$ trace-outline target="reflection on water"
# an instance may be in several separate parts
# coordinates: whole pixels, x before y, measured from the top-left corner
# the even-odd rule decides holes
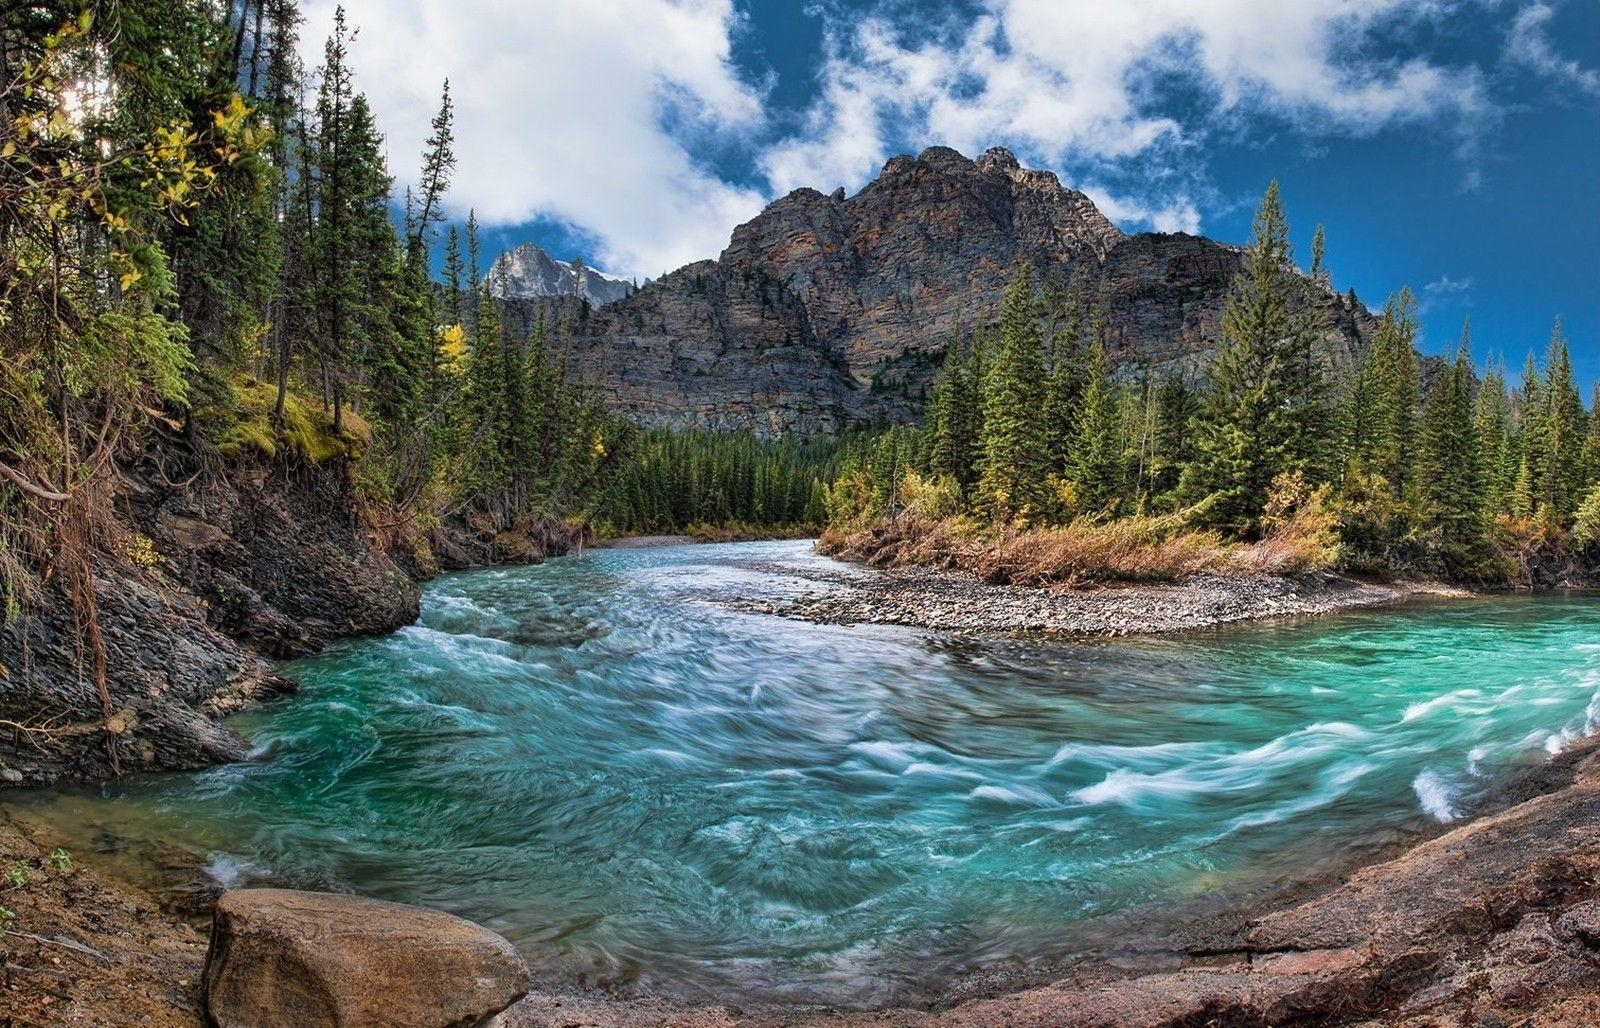
[[[1507,768],[1561,748],[1600,718],[1600,602],[1578,598],[1509,599],[1442,604],[1166,639],[1073,644],[959,640],[896,629],[827,627],[726,611],[708,597],[798,587],[786,570],[823,564],[803,542],[601,551],[532,568],[453,575],[429,587],[421,623],[386,638],[351,643],[289,668],[306,686],[300,697],[238,719],[260,762],[201,773],[123,780],[95,792],[31,797],[31,808],[92,849],[98,838],[164,839],[203,854],[218,880],[348,890],[451,910],[506,933],[555,979],[616,983],[637,980],[690,993],[874,1000],[987,962],[1041,958],[1083,945],[1096,917],[1138,907],[1158,913],[1214,891],[1265,889],[1437,820],[1460,816]]]

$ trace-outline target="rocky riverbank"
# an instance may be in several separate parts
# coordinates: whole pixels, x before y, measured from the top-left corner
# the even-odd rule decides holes
[[[276,673],[272,661],[313,653],[337,639],[392,632],[418,618],[421,583],[439,570],[527,562],[564,551],[578,539],[567,526],[540,522],[508,528],[471,515],[454,516],[425,533],[368,504],[345,457],[317,463],[243,457],[218,464],[164,440],[124,466],[91,555],[92,598],[73,604],[53,566],[42,571],[36,583],[0,583],[0,595],[15,606],[0,610],[0,789],[99,779],[138,770],[181,770],[244,759],[247,750],[217,719],[296,687]]]
[[[726,1005],[692,1007],[538,988],[487,1022],[500,1028],[516,1026],[837,1026],[841,1028],[975,1028],[1000,1024],[1095,1028],[1175,1028],[1198,1025],[1566,1026],[1600,1023],[1600,741],[1590,740],[1514,779],[1476,821],[1448,828],[1378,863],[1242,910],[1204,916],[1157,946],[1094,954],[1052,971],[978,973],[928,1007],[866,1011]],[[133,888],[100,877],[92,867],[57,868],[33,829],[0,815],[0,855],[6,867],[24,866],[27,880],[0,888],[1,903],[16,913],[0,943],[0,1025],[200,1025],[207,1022],[202,981],[224,974],[215,957],[208,969],[205,937]],[[350,903],[245,893],[233,904],[224,936],[255,939],[233,945],[225,971],[254,983],[249,966],[269,928],[292,906],[296,938],[319,936],[382,953],[394,967],[432,959],[428,927],[445,920],[430,912],[349,919]],[[371,1004],[371,991],[315,946],[299,955],[302,975],[342,1003]],[[492,936],[455,922],[446,941],[466,937],[507,975],[512,994],[526,987],[516,961],[504,961]],[[455,1024],[457,994],[431,978],[424,993],[448,1015],[429,1020],[428,1009],[408,1000],[405,1024]],[[483,985],[468,974],[463,991]],[[253,912],[269,899],[265,919]]]
[[[1248,620],[1325,615],[1341,611],[1396,604],[1420,595],[1466,596],[1463,590],[1431,583],[1376,583],[1326,575],[1293,578],[1271,575],[1240,577],[1202,575],[1174,584],[1110,586],[1059,590],[985,583],[959,572],[922,568],[826,571],[784,568],[785,575],[804,577],[804,586],[778,597],[730,597],[723,601],[731,608],[828,624],[881,624],[966,633],[1039,635],[1066,637],[1104,637],[1186,631]]]

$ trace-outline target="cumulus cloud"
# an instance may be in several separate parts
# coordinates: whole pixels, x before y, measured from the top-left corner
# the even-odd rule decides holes
[[[779,191],[822,178],[854,187],[870,175],[898,136],[939,141],[970,153],[1001,141],[1044,166],[1117,170],[1126,178],[1155,179],[1148,196],[1121,198],[1120,211],[1130,220],[1160,227],[1199,228],[1186,188],[1169,180],[1211,133],[1233,120],[1269,114],[1313,136],[1364,136],[1400,124],[1451,119],[1466,139],[1473,121],[1490,108],[1478,69],[1442,65],[1422,57],[1395,59],[1370,57],[1365,43],[1402,37],[1416,22],[1448,14],[1448,4],[1393,0],[1120,0],[984,0],[980,17],[942,27],[898,22],[888,15],[867,18],[835,33],[821,74],[822,92],[802,132],[767,151],[762,166]]]
[[[1186,197],[1180,197],[1162,204],[1152,204],[1147,201],[1116,195],[1096,185],[1081,186],[1083,191],[1109,219],[1118,224],[1134,224],[1147,225],[1158,232],[1198,234],[1200,230],[1201,218],[1196,202]]]
[[[1505,57],[1513,63],[1592,95],[1600,95],[1600,70],[1586,67],[1574,60],[1561,56],[1550,43],[1547,29],[1556,12],[1549,2],[1534,2],[1521,9],[1515,18],[1508,36]]]
[[[1437,122],[1467,141],[1490,105],[1480,72],[1413,54],[1411,30],[1448,14],[1457,0],[975,0],[974,14],[931,25],[897,0],[818,0],[828,39],[817,72],[815,99],[800,112],[767,110],[768,78],[734,60],[735,43],[749,27],[740,0],[344,0],[350,21],[361,30],[352,50],[358,78],[387,133],[392,168],[401,186],[412,182],[442,79],[450,77],[457,107],[458,167],[448,207],[458,217],[473,207],[487,226],[513,226],[548,218],[595,242],[590,261],[624,275],[651,276],[720,251],[733,225],[754,215],[766,200],[798,186],[859,188],[898,150],[940,143],[974,154],[995,143],[1011,146],[1026,163],[1060,171],[1125,226],[1196,232],[1216,199],[1205,164],[1208,144],[1288,127],[1310,140],[1366,135],[1399,125]],[[1544,41],[1545,4],[1535,3],[1519,16],[1522,60],[1556,60]],[[316,65],[336,0],[307,0],[307,64]]]
[[[616,273],[652,276],[720,251],[731,226],[760,210],[763,192],[721,180],[690,148],[696,138],[734,138],[760,128],[764,118],[760,93],[739,75],[731,60],[732,35],[740,25],[732,0],[537,0],[521,4],[488,0],[344,0],[348,20],[360,30],[352,49],[358,87],[368,93],[388,140],[390,163],[400,185],[412,184],[443,79],[449,77],[456,106],[458,165],[448,206],[462,218],[471,206],[486,225],[515,225],[542,217],[564,222],[598,241],[598,252],[587,257]],[[321,43],[332,23],[333,0],[310,0],[303,36],[308,67],[320,63]]]

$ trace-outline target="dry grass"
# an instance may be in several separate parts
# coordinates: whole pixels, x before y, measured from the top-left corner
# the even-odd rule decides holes
[[[932,567],[967,572],[994,584],[1066,588],[1108,582],[1178,581],[1198,573],[1226,571],[1234,550],[1215,533],[1185,528],[1176,516],[1126,518],[1108,522],[1080,519],[1064,527],[986,532],[960,518],[934,520],[902,515],[878,520],[856,531],[825,533],[820,544],[824,553],[878,567]]]
[[[1158,516],[1139,515],[1108,521],[1080,518],[1062,527],[990,530],[962,517],[931,518],[908,512],[881,518],[858,527],[825,531],[818,546],[822,553],[880,568],[929,567],[970,573],[987,582],[1031,587],[1068,588],[1115,582],[1176,582],[1201,574],[1239,576],[1304,574],[1333,567],[1338,557],[1336,517],[1329,512],[1320,494],[1294,490],[1290,482],[1281,501],[1268,511],[1266,537],[1252,544],[1230,542],[1217,533],[1188,526],[1188,511]]]

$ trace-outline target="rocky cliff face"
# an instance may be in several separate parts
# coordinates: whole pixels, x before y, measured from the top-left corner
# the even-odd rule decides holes
[[[1241,258],[1238,248],[1184,234],[1123,234],[1080,192],[1063,186],[1052,173],[1022,168],[1010,151],[995,147],[973,161],[946,147],[889,160],[879,177],[854,196],[797,189],[736,230],[721,257],[682,268],[579,321],[569,353],[573,371],[597,386],[613,408],[646,424],[677,427],[753,428],[764,435],[822,433],[876,421],[915,421],[951,334],[993,321],[1005,288],[1022,262],[1063,283],[1078,275],[1103,290],[1108,299],[1112,357],[1124,374],[1194,369],[1214,347],[1223,299]],[[1320,301],[1328,361],[1342,364],[1357,350],[1368,315],[1360,305],[1330,292]]]
[[[628,281],[612,278],[576,262],[565,264],[555,261],[546,251],[531,242],[502,253],[493,264],[488,279],[491,292],[500,298],[521,300],[554,297],[577,297],[596,307],[624,299],[634,288]]]

